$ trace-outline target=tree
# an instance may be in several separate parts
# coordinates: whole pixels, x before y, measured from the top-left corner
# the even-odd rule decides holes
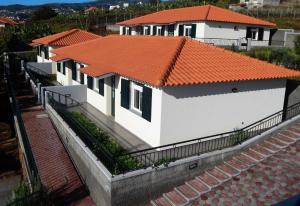
[[[41,7],[40,7],[36,10],[33,12],[32,16],[32,20],[44,20],[49,19],[58,15],[57,14],[50,6],[43,6]]]

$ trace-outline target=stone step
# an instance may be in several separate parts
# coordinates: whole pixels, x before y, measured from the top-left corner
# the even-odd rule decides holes
[[[152,205],[157,206],[172,206],[170,202],[163,197],[158,197],[160,198],[155,199],[157,200],[151,201]]]
[[[219,185],[220,183],[217,179],[207,173],[205,173],[201,175],[197,177],[197,178],[203,182],[208,186],[211,188],[213,188]]]
[[[257,146],[253,148],[251,148],[249,149],[260,154],[264,156],[264,157],[268,157],[272,155],[272,153],[268,150],[263,147]]]
[[[241,154],[234,157],[234,159],[235,159],[246,164],[250,167],[253,166],[259,162],[255,160],[251,158],[250,158],[243,154]]]
[[[233,177],[239,175],[240,173],[239,171],[230,166],[223,163],[221,164],[217,166],[216,165],[216,169],[217,169],[226,174],[229,176]]]
[[[266,142],[262,142],[264,143],[259,144],[260,146],[268,150],[272,153],[276,153],[276,152],[280,151],[280,148],[272,144]]]
[[[229,160],[225,161],[225,165],[226,164],[241,172],[242,171],[244,171],[248,169],[249,167],[248,165],[244,163],[234,159]]]
[[[300,130],[299,129],[294,127],[289,127],[291,128],[286,129],[292,131],[293,133],[297,135],[298,139],[300,135]]]
[[[191,180],[185,183],[201,195],[202,194],[206,193],[206,192],[210,191],[210,188],[204,183],[198,179],[197,178],[192,180]]]
[[[292,139],[297,140],[298,138],[298,136],[296,134],[289,130],[284,130],[278,133],[285,136],[286,136]]]
[[[179,193],[177,191],[173,190],[173,191],[167,193],[163,195],[165,199],[166,199],[174,206],[183,206],[187,204],[188,204],[188,200],[183,196]]]
[[[296,140],[283,135],[279,134],[274,137],[274,138],[279,140],[283,142],[285,142],[289,144],[291,144],[295,142],[296,142]]]
[[[187,199],[189,200],[193,200],[199,197],[201,195],[189,186],[190,185],[185,184],[180,186],[179,186],[175,188],[176,191],[182,195]]]
[[[286,147],[290,145],[288,144],[283,142],[272,137],[273,138],[270,138],[266,140],[265,141],[265,142],[275,145],[277,147],[282,148],[286,148]]]
[[[230,179],[230,176],[222,172],[216,168],[212,168],[214,169],[210,169],[205,172],[207,173],[215,178],[220,182],[224,182]]]
[[[257,161],[262,161],[264,158],[265,157],[261,154],[250,149],[248,150],[247,150],[241,153],[249,157],[250,158],[255,159]]]

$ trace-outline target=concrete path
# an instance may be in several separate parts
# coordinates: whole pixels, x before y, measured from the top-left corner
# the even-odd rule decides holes
[[[88,191],[80,178],[72,161],[67,152],[47,113],[41,106],[36,104],[36,100],[28,84],[24,80],[24,76],[16,72],[13,77],[16,94],[16,98],[20,107],[23,120],[37,167],[41,182],[49,189],[57,192],[60,199],[62,201],[66,204],[77,205],[94,205],[93,201],[88,195]]]
[[[266,205],[272,205],[300,193],[300,123],[299,121],[289,126],[288,128],[279,132],[258,145],[240,153],[229,160],[225,161],[195,178],[152,201],[148,205],[159,206],[192,205],[194,206],[203,205],[209,206],[210,205],[243,205],[247,206]]]
[[[97,126],[105,131],[110,134],[112,138],[113,138],[124,148],[131,152],[134,151],[150,148],[150,146],[132,133],[114,121],[113,117],[110,117],[104,114],[88,103],[84,103],[79,106],[77,106],[69,108],[69,111],[77,111],[82,113],[96,124]]]

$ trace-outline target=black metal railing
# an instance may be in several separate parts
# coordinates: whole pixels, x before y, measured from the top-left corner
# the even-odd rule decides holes
[[[31,147],[29,140],[21,114],[19,106],[15,97],[15,92],[11,78],[10,70],[9,65],[5,64],[4,69],[8,87],[9,92],[11,95],[12,110],[17,121],[19,127],[20,135],[21,141],[23,144],[25,155],[26,166],[29,173],[29,177],[31,181],[36,180],[34,179],[39,179],[38,172],[36,164]]]
[[[80,107],[81,103],[71,98],[69,94],[65,94],[63,95],[57,92],[46,90],[47,94],[48,103],[64,120],[81,139],[94,153],[107,168],[107,169],[111,171],[115,171],[115,162],[117,161],[114,156],[108,149],[104,147],[100,140],[95,138],[91,131],[90,131],[81,124],[78,119],[74,118],[69,111],[66,110],[66,107],[71,107],[75,106]]]
[[[289,107],[285,111],[282,110],[271,115],[243,128],[238,130],[228,132],[199,138],[151,148],[127,153],[122,154],[115,156],[105,148],[101,146],[101,142],[95,140],[92,135],[69,115],[67,111],[68,107],[81,105],[69,96],[59,94],[59,93],[49,91],[49,95],[48,99],[49,103],[75,132],[86,143],[89,148],[93,148],[95,145],[99,146],[102,153],[102,158],[99,158],[106,167],[111,171],[118,167],[119,161],[121,159],[133,159],[139,163],[139,167],[127,168],[120,173],[125,173],[129,171],[152,166],[157,166],[163,164],[167,164],[173,161],[199,155],[210,152],[223,149],[234,146],[262,133],[299,114],[300,114],[300,102]]]

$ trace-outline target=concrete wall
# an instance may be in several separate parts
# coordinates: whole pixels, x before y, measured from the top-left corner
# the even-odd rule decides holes
[[[227,83],[199,85],[171,87],[163,87],[162,104],[160,145],[168,144],[180,141],[197,138],[229,131],[246,126],[259,120],[283,109],[285,90],[285,80],[263,80],[259,81],[244,81],[233,83]],[[232,88],[236,88],[238,92],[233,93]]]
[[[111,205],[111,175],[105,167],[89,149],[85,145],[81,140],[68,126],[61,118],[52,108],[50,105],[46,105],[47,111],[59,134],[72,159],[75,164],[76,168],[84,182],[88,188],[90,192],[92,198],[98,206],[107,206]]]
[[[200,174],[208,168],[212,167],[217,163],[232,156],[240,151],[260,142],[267,138],[279,129],[296,120],[299,116],[292,119],[270,130],[239,145],[233,147],[204,154],[200,156],[196,156],[180,160],[170,163],[166,166],[162,165],[156,168],[149,168],[114,176],[112,176],[90,151],[49,105],[46,106],[50,117],[53,121],[81,176],[89,189],[92,197],[97,205],[120,205],[124,206],[139,205],[145,205],[148,201],[169,190]]]

